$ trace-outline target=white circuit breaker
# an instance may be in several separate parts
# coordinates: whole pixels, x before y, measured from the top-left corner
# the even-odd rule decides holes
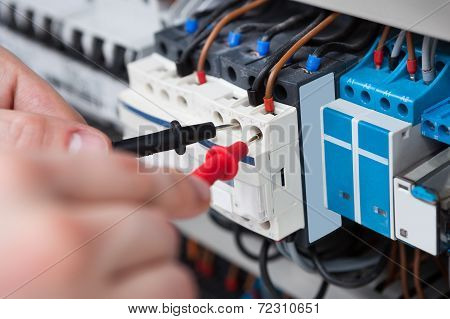
[[[178,120],[181,124],[186,125],[211,121],[217,124],[236,123],[240,125],[231,131],[219,132],[217,137],[209,141],[188,147],[187,153],[180,158],[174,152],[148,157],[147,161],[155,162],[164,157],[163,163],[189,171],[202,163],[208,148],[215,144],[225,146],[229,145],[239,140],[247,141],[257,133],[262,133],[262,139],[250,145],[250,153],[241,161],[239,172],[235,179],[229,182],[217,182],[212,188],[212,206],[236,222],[266,237],[279,240],[304,227],[297,113],[296,107],[276,103],[276,115],[266,113],[263,105],[253,107],[249,105],[246,91],[223,80],[209,76],[207,84],[197,85],[195,75],[181,78],[177,77],[174,63],[159,55],[153,55],[129,65],[130,89],[121,94],[119,107],[121,120],[130,130],[130,135],[139,135],[166,127],[173,120]]]

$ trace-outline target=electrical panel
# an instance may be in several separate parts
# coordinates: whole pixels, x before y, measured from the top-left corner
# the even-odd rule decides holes
[[[267,93],[276,65],[293,45],[334,14],[320,8],[337,6],[323,1],[271,1],[225,24],[206,51],[203,70],[198,64],[212,31],[226,14],[251,2],[232,1],[81,0],[67,2],[50,0],[5,0],[0,5],[0,43],[14,53],[55,87],[67,101],[90,117],[117,123],[124,128],[125,139],[167,129],[175,119],[184,126],[212,121],[216,126],[234,124],[232,129],[218,132],[215,138],[188,146],[184,155],[171,151],[142,158],[143,165],[176,168],[188,174],[204,162],[209,149],[215,146],[228,146],[237,141],[249,142],[249,154],[239,162],[239,170],[234,180],[217,182],[211,187],[213,211],[233,230],[238,229],[276,242],[277,251],[307,272],[318,271],[311,254],[315,248],[338,249],[332,244],[346,244],[342,233],[356,231],[366,242],[387,243],[419,250],[435,256],[442,256],[448,249],[450,234],[449,202],[450,88],[450,47],[441,34],[449,28],[442,24],[442,11],[436,12],[437,23],[424,22],[411,28],[409,21],[412,16],[398,13],[398,21],[386,27],[376,23],[392,21],[389,13],[386,17],[373,16],[359,6],[342,4],[342,14],[300,46],[282,65],[273,83],[271,95]],[[364,271],[376,268],[377,256],[362,256],[360,261],[347,256],[324,262],[332,273],[352,274],[353,265],[363,266]],[[203,234],[202,229],[196,229],[188,234]],[[205,72],[203,84],[199,77],[199,70]],[[266,107],[273,100],[274,111]],[[415,2],[414,9],[423,7]]]
[[[246,141],[258,131],[264,138],[251,148],[250,155],[241,162],[238,176],[230,182],[219,182],[212,187],[213,207],[223,215],[246,228],[271,239],[280,240],[301,229],[306,235],[306,246],[327,238],[345,222],[352,221],[391,240],[399,239],[413,246],[413,242],[399,236],[398,228],[405,212],[398,207],[398,181],[404,172],[445,148],[448,143],[448,93],[450,88],[449,51],[447,44],[435,41],[434,50],[427,46],[422,36],[416,35],[406,44],[396,40],[400,33],[395,30],[388,31],[384,44],[379,67],[374,64],[374,54],[381,39],[374,36],[379,27],[371,22],[343,15],[294,54],[283,67],[274,86],[275,113],[266,112],[261,96],[251,96],[255,80],[271,61],[271,57],[320,13],[316,8],[290,1],[279,1],[256,14],[227,23],[209,49],[205,61],[206,83],[200,85],[194,75],[195,65],[201,54],[201,41],[182,64],[185,49],[199,36],[196,32],[205,17],[200,14],[187,19],[185,24],[163,29],[155,35],[156,54],[128,65],[131,88],[120,95],[120,117],[127,126],[128,137],[167,127],[174,118],[186,125],[209,120],[217,124],[239,123],[239,129],[205,143],[189,147],[187,154],[181,157],[172,152],[146,158],[147,163],[175,166],[188,173],[202,162],[207,149],[214,145],[228,145],[238,140]],[[322,47],[334,39],[344,39],[349,34],[364,34],[368,40],[357,51],[350,46]],[[430,207],[436,217],[434,233],[427,233],[427,240],[441,244],[443,218],[437,218],[443,214],[435,200]],[[296,28],[288,28],[265,42],[265,30],[301,14]],[[432,56],[433,69],[411,73],[411,42],[420,70],[422,56]],[[435,193],[444,194],[449,186],[442,182],[435,187]],[[402,227],[412,234],[420,223]],[[430,252],[420,243],[414,246]],[[419,213],[419,218],[430,215]],[[442,251],[434,247],[434,253]]]

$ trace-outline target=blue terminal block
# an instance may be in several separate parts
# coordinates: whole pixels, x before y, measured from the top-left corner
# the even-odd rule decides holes
[[[348,101],[415,125],[420,123],[422,113],[431,106],[448,97],[450,86],[450,51],[446,44],[439,44],[436,59],[436,78],[428,85],[424,83],[420,69],[415,73],[415,81],[411,80],[406,68],[407,60],[406,47],[402,47],[403,57],[396,68],[391,72],[389,68],[388,57],[385,56],[382,66],[377,70],[374,65],[373,56],[375,45],[355,67],[340,78],[340,97]],[[421,45],[418,41],[415,46],[417,61],[421,62]],[[386,45],[392,52],[393,41],[389,41]]]
[[[422,118],[422,135],[427,137],[444,143],[450,145],[450,97],[443,101],[429,108],[423,113]]]

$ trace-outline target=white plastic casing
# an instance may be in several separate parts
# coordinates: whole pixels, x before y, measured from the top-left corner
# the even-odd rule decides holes
[[[253,107],[249,105],[246,91],[220,79],[208,76],[206,84],[198,85],[194,74],[181,78],[177,77],[174,63],[156,54],[128,65],[130,81],[130,89],[122,93],[120,98],[119,115],[124,124],[131,129],[130,135],[139,135],[161,129],[176,118],[182,125],[194,124],[211,121],[216,124],[239,123],[241,128],[219,132],[216,138],[211,140],[213,144],[226,146],[240,140],[246,141],[260,131],[264,135],[262,139],[250,145],[248,158],[240,162],[239,173],[232,182],[216,182],[212,188],[212,206],[229,218],[245,227],[274,240],[279,240],[304,227],[297,113],[296,107],[276,103],[276,115],[266,113],[263,105]],[[208,149],[205,145],[196,144],[188,147],[186,154],[180,157],[172,151],[145,158],[148,163],[178,167],[188,172],[201,164]]]
[[[102,52],[107,66],[113,66],[115,47],[120,46],[126,49],[125,54],[125,63],[131,62],[138,58],[148,55],[152,50],[153,42],[153,34],[161,28],[161,22],[159,16],[158,4],[156,0],[151,0],[147,2],[140,0],[117,1],[103,0],[96,0],[92,5],[91,9],[80,14],[69,17],[64,23],[63,34],[64,43],[71,45],[75,30],[81,32],[81,40],[84,54],[90,56],[94,56],[95,44],[95,39],[102,39]]]
[[[416,247],[433,255],[437,255],[440,251],[438,237],[439,232],[438,215],[438,208],[435,204],[426,202],[416,198],[411,194],[411,190],[414,184],[402,178],[394,178],[395,209],[395,224],[396,237],[414,247]]]
[[[28,13],[32,13],[32,22],[35,26],[34,29],[37,34],[44,34],[48,31],[57,37],[61,37],[64,20],[73,15],[88,11],[88,9],[92,7],[92,3],[87,0],[53,1],[55,0],[6,0],[0,3],[0,14],[3,21],[7,23],[14,19],[19,28],[24,28],[30,24],[30,17],[28,17]],[[50,19],[52,21],[50,30],[45,31],[45,23],[46,19]]]

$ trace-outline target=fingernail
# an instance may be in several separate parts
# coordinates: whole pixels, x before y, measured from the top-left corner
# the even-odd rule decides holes
[[[109,150],[108,144],[105,139],[101,136],[97,134],[87,131],[81,130],[72,134],[69,144],[68,149],[69,153],[74,154],[81,152],[100,152],[105,153]]]
[[[208,185],[208,184],[196,177],[190,177],[192,186],[193,186],[201,201],[210,201],[210,189]]]

